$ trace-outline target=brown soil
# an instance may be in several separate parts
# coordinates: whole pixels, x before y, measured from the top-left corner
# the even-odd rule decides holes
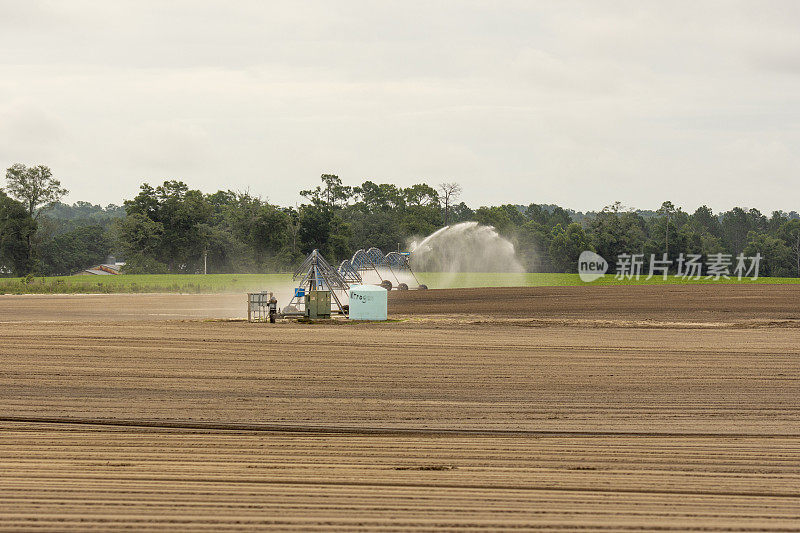
[[[771,319],[790,319],[800,321],[800,285],[709,285],[593,286],[451,289],[420,291],[392,291],[390,301],[390,312],[398,314],[443,314],[464,313],[501,317],[573,319],[621,319],[687,321],[717,321]]]
[[[800,528],[800,311],[795,286],[487,289],[392,293],[391,310],[398,323],[251,324],[197,318],[243,316],[243,297],[135,295],[0,298],[0,529],[299,529],[452,529],[632,530],[665,529],[789,531]]]

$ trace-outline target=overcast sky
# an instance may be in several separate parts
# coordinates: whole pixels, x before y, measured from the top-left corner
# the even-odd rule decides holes
[[[598,209],[617,200],[635,208],[656,208],[667,198],[690,211],[704,203],[719,211],[738,204],[763,210],[800,210],[797,192],[800,131],[800,1],[782,1],[449,1],[162,1],[0,0],[0,164],[4,169],[15,162],[49,165],[71,193],[66,200],[117,203],[136,194],[140,183],[179,179],[208,193],[220,189],[247,190],[284,206],[299,202],[298,190],[316,185],[321,173],[336,173],[349,185],[369,180],[403,185],[457,181],[464,187],[463,199],[472,206],[507,203],[555,203],[580,210]]]

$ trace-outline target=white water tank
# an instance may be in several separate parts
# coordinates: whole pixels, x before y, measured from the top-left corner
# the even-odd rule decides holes
[[[388,304],[388,291],[381,287],[374,285],[355,285],[350,288],[349,293],[349,318],[352,320],[387,320]]]

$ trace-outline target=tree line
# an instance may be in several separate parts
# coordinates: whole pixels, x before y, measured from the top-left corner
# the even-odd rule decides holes
[[[760,254],[762,276],[800,276],[800,214],[775,211],[768,216],[756,210],[738,207],[717,214],[704,205],[690,214],[668,201],[653,211],[628,209],[618,202],[595,212],[582,213],[558,206],[544,204],[484,206],[473,209],[460,200],[461,188],[457,183],[419,184],[408,187],[366,181],[357,186],[345,185],[337,175],[323,174],[317,188],[299,191],[304,200],[296,207],[277,206],[249,193],[223,190],[207,194],[171,179],[155,186],[144,182],[135,198],[103,207],[86,202],[69,205],[60,202],[66,192],[47,166],[14,165],[6,171],[6,187],[0,190],[0,275],[69,275],[105,261],[110,254],[125,262],[124,273],[262,272],[290,270],[315,247],[333,262],[350,257],[356,249],[376,246],[386,252],[405,248],[410,238],[425,236],[446,225],[470,220],[492,226],[514,244],[523,266],[530,272],[576,272],[579,253],[587,249],[599,253],[613,265],[620,254],[666,255],[673,262],[682,254]]]

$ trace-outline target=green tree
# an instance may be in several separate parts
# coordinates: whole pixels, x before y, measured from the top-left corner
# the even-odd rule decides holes
[[[718,218],[709,207],[703,205],[696,210],[689,218],[689,224],[691,224],[695,231],[701,234],[709,234],[718,237],[720,237],[722,233],[720,222]]]
[[[51,207],[67,194],[68,190],[62,187],[60,181],[53,178],[51,169],[43,165],[28,167],[22,164],[16,163],[6,170],[7,189],[11,196],[24,204],[30,217],[37,220],[42,210]]]
[[[453,224],[465,221],[472,220],[474,216],[474,211],[468,207],[466,203],[460,202],[461,203],[451,206],[450,211],[450,222]]]
[[[354,191],[352,187],[343,185],[342,181],[337,175],[331,174],[321,174],[322,186],[318,186],[312,190],[304,190],[299,193],[313,202],[324,203],[334,208],[345,206],[351,199]]]
[[[665,201],[658,210],[657,213],[665,217],[666,219],[664,227],[665,229],[664,233],[665,235],[665,252],[669,257],[669,248],[670,226],[670,220],[672,216],[676,213],[676,209],[674,205],[671,201]]]
[[[521,226],[516,232],[514,240],[515,248],[520,261],[528,272],[551,272],[557,270],[553,264],[549,254],[550,245],[553,237],[553,229],[544,224],[538,223],[532,219]]]
[[[300,219],[300,228],[299,232],[300,250],[303,254],[307,254],[316,249],[325,254],[327,250],[331,232],[331,223],[333,215],[333,211],[331,207],[324,203],[303,204],[299,209]]]
[[[389,210],[382,210],[378,211],[355,211],[351,213],[352,219],[353,249],[375,247],[379,248],[386,252],[395,251],[400,244],[401,248],[405,243],[407,235],[403,233],[403,228],[398,217],[399,213]]]
[[[790,220],[790,218],[788,214],[782,211],[777,210],[772,212],[772,214],[768,221],[766,225],[766,232],[774,235],[778,233],[782,225],[786,222]]]
[[[155,188],[145,183],[141,186],[139,194],[132,200],[125,202],[127,216],[140,215],[133,222],[135,226],[144,227],[141,216],[160,226],[160,236],[156,248],[148,248],[149,261],[139,261],[143,265],[166,263],[168,272],[194,272],[201,268],[204,253],[207,249],[209,234],[207,228],[212,219],[213,209],[202,193],[197,190],[190,190],[186,184],[180,181],[170,180]],[[124,239],[128,234],[123,231],[120,235]]]
[[[500,206],[481,207],[474,211],[473,219],[484,225],[491,225],[500,233],[509,236],[513,235],[516,229],[525,224],[526,220],[524,216],[515,205],[508,204]]]
[[[67,232],[56,235],[51,239],[41,244],[39,248],[40,271],[47,275],[69,275],[96,264],[103,262],[108,253],[109,244],[105,228],[100,225],[78,227]]]
[[[552,263],[558,271],[574,273],[577,272],[577,265],[580,254],[586,250],[593,250],[589,240],[582,227],[576,223],[572,223],[564,230],[559,223],[553,230],[553,237],[549,249],[549,253]]]
[[[630,210],[626,211],[620,202],[615,202],[614,204],[607,206],[588,221],[588,227],[591,237],[592,244],[596,252],[606,259],[610,265],[615,266],[619,254],[634,254],[643,253],[646,239],[646,225],[644,219],[638,214]]]
[[[21,276],[32,272],[34,261],[29,244],[31,236],[36,232],[37,222],[31,217],[22,203],[14,200],[0,190],[0,275],[10,275]]]
[[[800,277],[800,220],[796,219],[793,219],[786,222],[779,228],[778,235],[783,241],[791,252],[794,264],[794,275]]]
[[[545,227],[550,230],[559,224],[563,227],[566,227],[574,221],[568,212],[559,206],[550,206],[534,204],[529,204],[525,211],[525,217],[529,220]]]
[[[780,239],[765,233],[752,231],[748,235],[747,242],[742,252],[745,256],[752,257],[759,253],[761,256],[759,267],[759,276],[785,277],[791,276],[793,271],[792,252],[786,244]]]
[[[366,181],[360,186],[355,189],[356,194],[360,197],[360,202],[361,206],[369,211],[378,211],[376,210],[389,211],[394,210],[405,206],[405,197],[404,192],[393,184],[377,184],[370,181]]]
[[[405,201],[405,205],[409,206],[430,207],[438,207],[439,199],[439,195],[437,191],[428,185],[423,183],[424,184],[416,184],[410,187],[402,189],[402,194]]]
[[[51,169],[43,165],[28,167],[24,164],[16,163],[6,170],[7,191],[11,196],[24,204],[30,218],[37,222],[42,211],[51,207],[59,201],[62,197],[68,193],[67,189],[63,188],[59,180],[53,178]],[[34,258],[33,241],[35,233],[28,233],[26,242],[29,256]]]
[[[647,262],[652,254],[659,259],[666,253],[669,260],[676,261],[680,253],[700,253],[702,237],[688,222],[690,217],[684,212],[676,207],[670,202],[664,202],[661,207],[645,220],[645,232],[647,236],[643,252]]]
[[[206,196],[214,211],[212,222],[214,238],[208,244],[210,257],[214,257],[213,265],[216,271],[229,271],[233,269],[281,270],[290,265],[294,259],[290,219],[290,210],[280,208],[248,193],[219,192]],[[223,233],[231,234],[223,238]],[[214,247],[220,248],[215,252]]]
[[[753,209],[746,211],[740,207],[736,207],[731,210],[721,215],[721,225],[723,241],[731,254],[737,254],[742,252],[747,243],[748,235],[751,231],[760,231],[766,223],[766,219],[757,210]]]
[[[118,221],[115,226],[116,241],[126,261],[124,271],[130,273],[160,273],[168,271],[166,263],[160,259],[160,252],[164,235],[164,228],[162,224],[139,212],[132,212],[125,218]]]
[[[229,273],[259,270],[263,269],[263,264],[267,262],[266,258],[262,260],[262,264],[258,264],[252,253],[252,249],[244,242],[239,239],[225,226],[219,226],[203,225],[203,236],[206,247],[203,253],[207,253],[208,271],[215,273]]]

